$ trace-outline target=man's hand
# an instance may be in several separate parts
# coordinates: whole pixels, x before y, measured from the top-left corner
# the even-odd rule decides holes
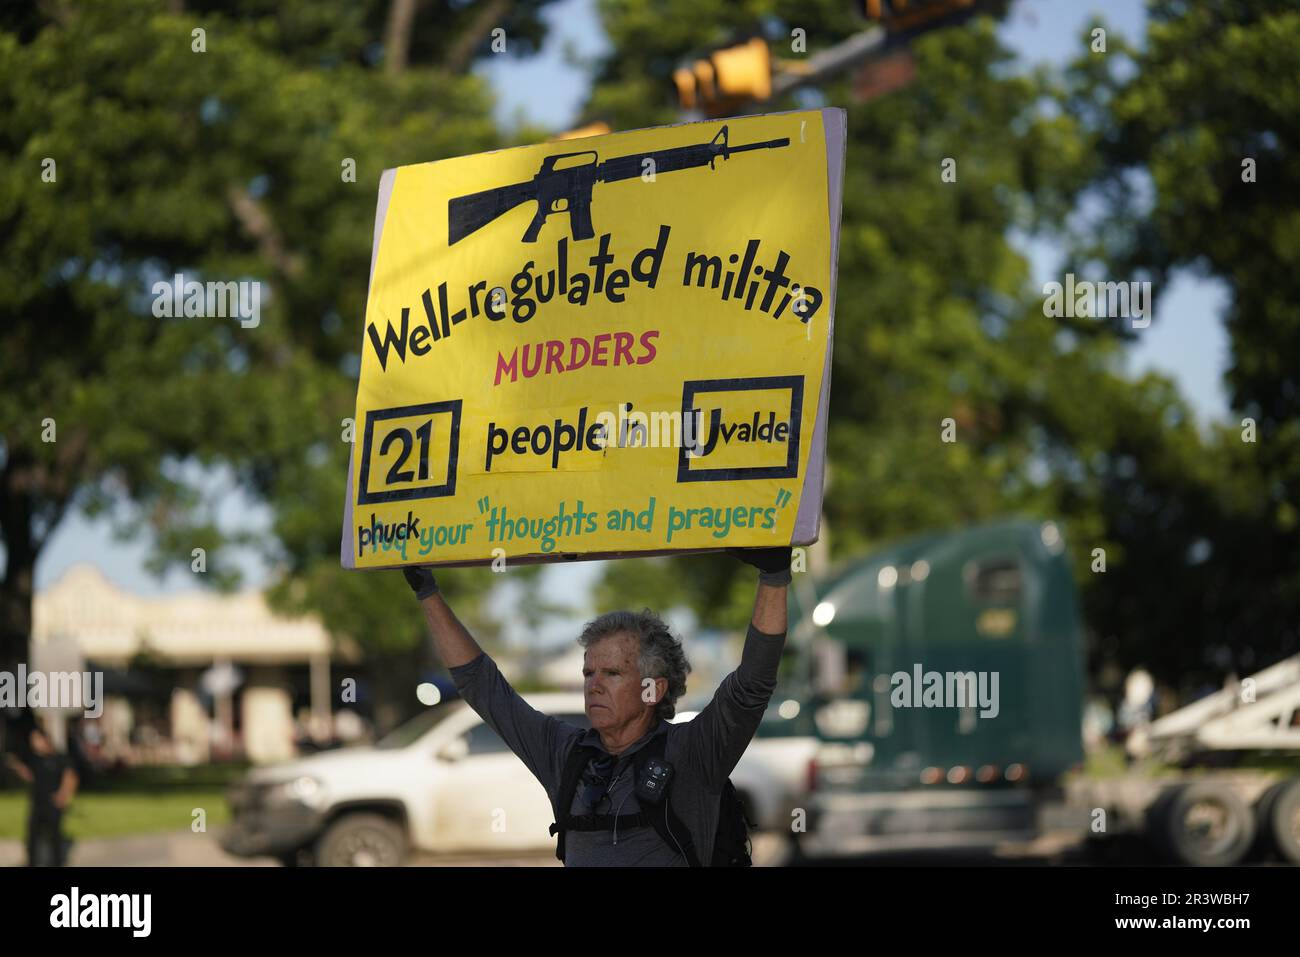
[[[792,550],[791,546],[768,548],[738,548],[728,549],[740,560],[758,569],[760,573],[759,578],[760,583],[779,587],[790,584],[792,577],[791,572]]]
[[[417,597],[421,601],[438,593],[439,590],[434,577],[430,568],[426,566],[403,566],[402,571],[408,583]]]
[[[31,783],[33,779],[32,773],[22,761],[12,754],[5,754],[6,762],[21,779],[27,783]]]

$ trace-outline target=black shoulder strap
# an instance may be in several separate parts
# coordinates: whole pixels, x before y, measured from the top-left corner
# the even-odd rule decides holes
[[[556,856],[563,863],[565,859],[565,836],[570,820],[570,811],[576,790],[586,765],[597,752],[595,748],[578,744],[576,740],[567,757],[562,774],[556,803],[553,807],[555,821],[550,827],[549,832],[553,837],[558,834]]]
[[[672,783],[659,805],[643,805],[651,824],[663,842],[670,848],[682,853],[691,867],[701,866],[690,832],[671,808]],[[667,733],[655,734],[637,753],[638,779],[644,772],[644,766],[651,759],[664,760],[667,741]]]

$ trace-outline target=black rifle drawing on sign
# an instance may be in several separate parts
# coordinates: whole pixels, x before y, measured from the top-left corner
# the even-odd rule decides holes
[[[784,138],[735,146],[728,144],[728,129],[725,125],[709,143],[663,149],[615,157],[599,163],[595,150],[546,156],[539,172],[529,181],[482,191],[450,199],[448,206],[450,246],[524,202],[536,201],[537,210],[523,237],[523,242],[535,242],[548,215],[568,212],[574,241],[589,239],[594,236],[591,214],[593,187],[598,182],[608,183],[637,178],[647,171],[656,174],[707,166],[712,170],[718,158],[726,159],[736,153],[789,146],[789,138]],[[589,161],[557,169],[558,161],[589,156]]]

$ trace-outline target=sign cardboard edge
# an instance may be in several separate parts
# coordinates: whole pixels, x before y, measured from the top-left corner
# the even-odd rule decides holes
[[[345,489],[341,545],[341,564],[344,569],[355,570],[357,566],[353,550],[355,544],[352,529],[356,423],[354,419],[353,428],[353,443],[349,453],[349,463]],[[396,169],[387,169],[381,174],[378,192],[372,249],[372,257],[368,285],[368,302],[382,236],[396,176]],[[365,324],[362,320],[362,353],[365,347]]]
[[[843,108],[829,107],[821,110],[826,147],[829,225],[831,234],[830,253],[830,296],[825,358],[819,396],[815,429],[791,542],[795,546],[811,545],[819,539],[822,506],[824,494],[825,458],[832,370],[835,310],[837,298],[838,252],[842,215],[843,182],[846,157],[846,135],[847,115]]]

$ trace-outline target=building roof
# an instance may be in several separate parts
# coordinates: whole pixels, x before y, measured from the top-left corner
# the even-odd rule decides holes
[[[148,653],[166,664],[206,666],[221,658],[249,664],[288,664],[308,662],[315,655],[352,658],[346,645],[337,650],[320,622],[312,616],[289,618],[273,614],[260,591],[250,590],[230,595],[198,590],[160,597],[142,597],[116,587],[94,566],[79,563],[35,596],[33,614],[33,645],[56,639],[74,639],[83,657],[101,664],[124,664],[137,654]]]

